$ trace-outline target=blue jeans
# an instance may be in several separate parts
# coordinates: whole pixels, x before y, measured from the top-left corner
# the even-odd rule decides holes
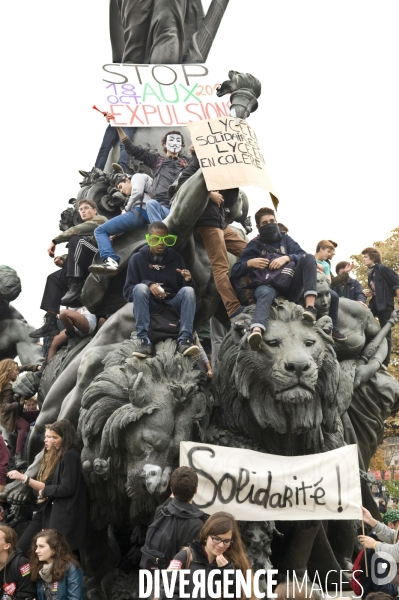
[[[115,144],[120,139],[116,128],[109,125],[104,134],[102,143],[95,162],[95,167],[103,170],[105,166],[110,152]],[[120,155],[117,163],[122,167],[125,172],[129,162],[129,157],[122,142],[120,142]],[[124,127],[125,133],[131,140],[137,128],[131,127]]]
[[[132,229],[140,227],[149,222],[146,210],[141,209],[141,214],[142,218],[140,218],[138,210],[131,211],[113,218],[96,228],[94,232],[94,235],[96,239],[101,259],[104,260],[109,257],[119,262],[120,258],[114,251],[110,240],[110,236],[119,234]]]
[[[162,221],[169,215],[170,211],[170,207],[159,204],[159,201],[155,199],[152,199],[146,202],[146,210],[148,215],[148,219],[150,223],[157,221]]]
[[[267,285],[260,285],[253,291],[253,295],[256,301],[255,309],[251,326],[251,329],[255,327],[260,327],[265,332],[268,318],[272,304],[278,293],[275,289]]]
[[[338,327],[338,317],[339,301],[339,297],[337,293],[333,290],[330,287],[330,294],[331,298],[330,305],[329,315],[332,321],[333,325],[333,329],[337,329]]]
[[[188,339],[191,343],[193,339],[193,325],[196,307],[196,301],[194,289],[188,286],[180,289],[174,298],[169,300],[166,298],[161,302],[172,306],[180,315],[180,328],[178,342],[184,339]],[[133,290],[133,309],[136,322],[136,332],[138,338],[150,341],[148,337],[148,331],[150,327],[150,313],[159,305],[159,301],[157,301],[151,293],[149,288],[146,284],[140,283],[135,286]]]

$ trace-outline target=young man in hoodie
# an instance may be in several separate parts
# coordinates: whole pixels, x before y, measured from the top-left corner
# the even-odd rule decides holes
[[[162,222],[155,221],[149,225],[146,237],[147,244],[131,257],[129,261],[126,280],[123,292],[126,300],[133,303],[134,314],[136,321],[136,331],[140,344],[139,348],[133,352],[133,356],[144,358],[151,357],[153,353],[153,346],[149,337],[150,321],[150,314],[163,304],[167,304],[174,308],[180,315],[180,327],[177,348],[178,352],[186,356],[196,356],[199,352],[199,348],[193,343],[193,325],[196,307],[196,300],[193,281],[190,271],[186,269],[183,259],[179,253],[172,249],[177,240],[177,236],[169,235],[167,226]]]
[[[399,304],[399,277],[396,272],[385,265],[381,263],[381,253],[376,248],[368,247],[362,251],[364,265],[368,268],[368,281],[369,289],[364,290],[366,297],[370,298],[369,307],[374,316],[378,318],[381,328],[386,324],[389,319],[394,308],[394,298]],[[392,342],[391,331],[387,334],[388,350],[387,355],[382,365],[388,366],[390,361],[390,357]]]
[[[28,560],[21,551],[16,548],[17,542],[17,536],[15,532],[11,527],[5,526],[0,526],[0,579],[2,583],[2,600],[33,600],[36,595],[36,587],[30,578],[30,565]]]
[[[317,296],[317,275],[316,262],[314,256],[308,254],[289,236],[280,232],[275,216],[274,210],[266,207],[260,209],[255,215],[256,225],[260,234],[248,243],[246,248],[237,262],[233,267],[231,275],[232,279],[237,279],[247,276],[253,268],[263,270],[267,268],[273,271],[281,268],[289,262],[294,262],[295,270],[288,292],[284,295],[287,299],[296,302],[303,294],[305,303],[303,318],[313,323],[317,317],[315,306],[315,300]],[[253,293],[256,303],[248,341],[252,350],[256,351],[260,350],[271,306],[278,293],[276,289],[265,283],[253,289]],[[282,255],[270,262],[264,255],[270,253],[277,253]]]

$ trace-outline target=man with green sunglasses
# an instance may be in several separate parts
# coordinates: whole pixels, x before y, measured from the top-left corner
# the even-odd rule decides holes
[[[140,358],[152,357],[154,350],[153,345],[149,336],[151,313],[159,310],[164,305],[168,305],[175,309],[180,315],[180,326],[176,349],[185,356],[196,356],[200,350],[193,340],[193,325],[196,307],[194,284],[190,271],[186,269],[182,256],[172,248],[177,240],[177,236],[168,233],[167,226],[162,222],[155,221],[149,225],[146,237],[147,245],[141,248],[139,252],[133,254],[129,261],[124,292],[125,299],[129,302],[133,302],[133,309],[136,322],[136,332],[139,344],[133,355]]]

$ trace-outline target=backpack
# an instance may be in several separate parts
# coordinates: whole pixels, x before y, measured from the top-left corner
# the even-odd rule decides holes
[[[148,335],[152,343],[156,343],[168,339],[168,338],[177,339],[180,331],[180,315],[174,308],[166,304],[160,304],[155,311],[150,314],[150,327],[148,333]]]
[[[141,549],[142,555],[140,563],[140,568],[147,569],[166,569],[178,550],[177,545],[177,535],[178,519],[168,511],[166,506],[162,511],[160,516],[148,527],[145,543]]]
[[[268,268],[264,269],[250,269],[250,273],[243,277],[233,280],[234,286],[238,289],[254,289],[261,285],[268,285],[276,290],[280,293],[284,294],[290,287],[295,270],[295,262],[289,261],[282,267],[278,269],[272,270]],[[271,263],[275,259],[279,258],[286,254],[279,249],[271,247],[271,244],[263,244],[263,250],[260,258],[268,259]]]

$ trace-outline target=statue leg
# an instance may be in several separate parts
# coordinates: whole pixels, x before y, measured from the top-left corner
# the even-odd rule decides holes
[[[154,4],[151,22],[151,27],[148,38],[147,49],[147,64],[179,64],[182,62],[184,46],[184,27],[185,15],[187,7],[187,0],[157,0]]]
[[[153,5],[159,3],[152,0],[117,0],[119,7],[123,30],[124,44],[124,50],[122,60],[123,63],[130,62],[134,64],[147,64],[145,53],[146,46],[150,28]]]

